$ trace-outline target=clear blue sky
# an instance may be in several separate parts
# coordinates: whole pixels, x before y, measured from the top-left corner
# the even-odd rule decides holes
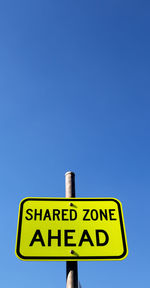
[[[134,287],[149,287],[149,237],[150,165],[150,41],[149,33],[150,27],[150,1],[139,1],[109,1],[75,1],[69,0],[41,1],[37,0],[15,1],[0,0],[0,150],[1,232],[0,243],[1,251],[0,272],[0,286],[4,288],[18,288],[65,287],[65,262],[24,262],[15,257],[15,244],[19,201],[25,197],[65,197],[65,171],[72,170],[76,175],[76,197],[114,197],[122,201],[129,249],[129,256],[124,261],[84,262],[79,262],[79,277],[82,288],[101,287],[117,288]]]

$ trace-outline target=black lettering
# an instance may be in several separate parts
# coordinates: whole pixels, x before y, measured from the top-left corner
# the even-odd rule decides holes
[[[58,209],[54,209],[53,212],[53,219],[55,222],[55,217],[57,217],[57,220],[60,220],[59,216],[60,212],[60,210]]]
[[[100,220],[104,220],[102,219],[104,216],[105,220],[108,220],[107,209],[105,209],[105,213],[102,209],[98,210],[100,211]]]
[[[118,220],[116,218],[112,218],[114,215],[113,211],[115,211],[115,209],[109,209],[109,212],[110,220]]]
[[[33,246],[34,242],[40,242],[42,246],[45,246],[45,244],[41,233],[40,230],[36,230],[36,231],[31,242],[29,246]]]
[[[108,243],[109,239],[109,237],[106,231],[104,230],[96,230],[96,240],[97,246],[104,246]],[[105,241],[104,242],[100,242],[100,233],[103,233],[105,236]]]
[[[73,236],[69,236],[68,233],[72,233],[76,231],[74,230],[64,230],[65,235],[64,233],[65,237],[65,246],[76,246],[76,244],[74,243],[68,243],[68,239],[73,239]]]
[[[62,220],[67,220],[69,219],[64,217],[67,215],[66,211],[67,213],[68,209],[62,209]]]
[[[34,220],[37,220],[37,216],[40,216],[40,220],[42,220],[42,210],[41,208],[39,213],[38,214],[37,209],[35,209]]]
[[[77,211],[73,209],[70,209],[70,220],[76,220],[77,218]],[[73,216],[73,214],[74,214],[74,215]]]
[[[43,219],[44,222],[47,217],[50,221],[51,219],[49,208],[48,210],[47,208]]]
[[[33,210],[31,209],[27,209],[26,212],[26,214],[30,215],[30,218],[26,217],[28,216],[24,217],[28,220],[31,220],[33,217],[34,216],[30,213],[33,212]],[[31,212],[29,212],[30,210]]]
[[[83,209],[83,211],[86,211],[85,216],[84,214],[83,220],[88,221],[91,219],[86,219],[88,212],[89,214],[89,209]]]
[[[53,239],[57,239],[58,241],[58,246],[61,246],[61,230],[58,230],[58,236],[52,236],[51,234],[51,230],[48,230],[48,246],[51,246],[51,240]]]
[[[89,242],[91,246],[95,246],[94,245],[90,236],[87,230],[84,230],[79,243],[79,246],[82,246],[83,242]]]
[[[97,210],[93,209],[91,211],[91,219],[95,221],[96,220],[98,219],[98,214]],[[95,218],[93,215],[95,212]]]

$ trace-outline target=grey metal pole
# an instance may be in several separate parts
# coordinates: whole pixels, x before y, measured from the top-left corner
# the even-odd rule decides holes
[[[66,264],[66,288],[78,288],[78,265],[77,261],[67,261]],[[72,172],[67,172],[65,175],[65,192],[66,198],[74,198],[75,196],[75,174]]]

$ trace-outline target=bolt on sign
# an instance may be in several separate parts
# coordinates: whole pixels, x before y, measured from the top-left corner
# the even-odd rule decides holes
[[[18,223],[16,246],[16,255],[22,260],[61,260],[65,261],[96,260],[120,260],[126,258],[128,250],[121,203],[117,199],[111,198],[24,198],[20,204]]]

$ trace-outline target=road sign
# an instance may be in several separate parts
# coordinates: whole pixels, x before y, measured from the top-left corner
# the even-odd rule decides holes
[[[122,209],[121,204],[117,199],[111,198],[24,198],[20,204],[17,235],[16,248],[16,255],[22,260],[61,260],[65,261],[96,260],[121,260],[127,256],[127,244]]]

